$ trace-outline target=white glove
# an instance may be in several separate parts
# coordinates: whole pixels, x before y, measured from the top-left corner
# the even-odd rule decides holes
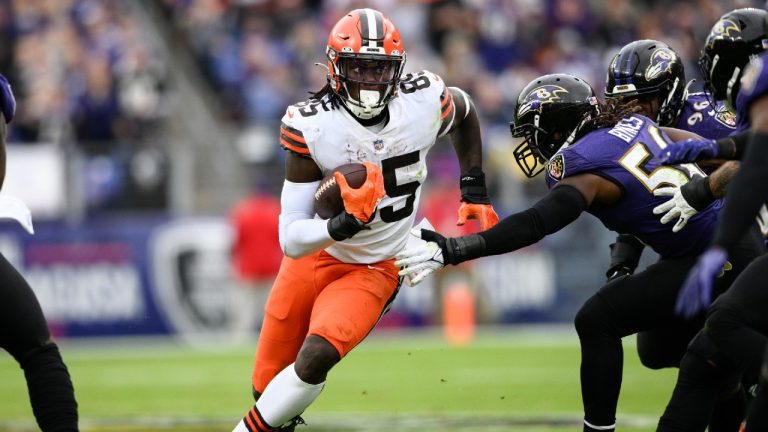
[[[395,265],[401,268],[398,274],[409,278],[409,285],[414,286],[421,282],[426,277],[444,266],[443,254],[441,249],[437,243],[421,240],[421,227],[418,226],[411,229],[411,236],[413,236],[418,240],[410,239],[405,249],[396,254],[396,258]]]
[[[699,212],[688,204],[683,196],[679,187],[665,187],[654,190],[654,196],[673,196],[670,200],[654,208],[652,213],[659,214],[665,213],[660,220],[661,224],[666,224],[676,218],[679,218],[671,231],[678,233],[687,223],[689,219]]]

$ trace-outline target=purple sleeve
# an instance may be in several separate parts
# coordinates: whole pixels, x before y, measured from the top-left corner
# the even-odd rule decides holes
[[[753,102],[767,93],[768,93],[768,68],[765,67],[766,59],[768,59],[768,54],[764,54],[759,57],[751,61],[742,75],[740,83],[740,89],[737,98],[736,105],[738,112],[738,117],[745,120],[749,119],[749,111]]]
[[[545,168],[547,185],[550,189],[558,182],[563,179],[584,172],[593,171],[605,166],[605,153],[595,152],[591,151],[590,143],[581,141],[572,146],[562,149],[551,158]]]

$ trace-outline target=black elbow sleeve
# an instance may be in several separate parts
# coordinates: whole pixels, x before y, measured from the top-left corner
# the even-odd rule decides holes
[[[509,216],[492,228],[480,233],[485,241],[486,255],[494,255],[513,251],[537,242],[547,235],[556,232],[574,221],[587,207],[586,201],[582,194],[574,187],[567,185],[562,185],[555,188],[548,194],[528,210]]]
[[[548,235],[561,229],[577,219],[581,213],[587,209],[587,203],[584,197],[580,191],[574,187],[569,185],[561,185],[554,188],[551,192],[532,207],[538,214],[539,223],[541,224],[543,235]]]

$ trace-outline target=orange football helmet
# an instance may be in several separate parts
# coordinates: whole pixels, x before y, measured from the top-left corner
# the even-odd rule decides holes
[[[328,79],[332,89],[355,116],[366,120],[378,115],[396,94],[406,57],[399,31],[391,21],[380,12],[369,8],[353,10],[340,19],[332,29],[328,38],[326,53],[329,72]]]

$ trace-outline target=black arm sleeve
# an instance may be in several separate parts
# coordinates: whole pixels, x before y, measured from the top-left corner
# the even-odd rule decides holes
[[[726,205],[722,213],[713,244],[729,251],[740,239],[752,224],[759,210],[760,206],[768,200],[768,132],[757,132],[752,135],[738,173],[728,187],[726,198]]]
[[[535,243],[547,235],[558,231],[578,218],[581,213],[587,208],[586,200],[579,190],[569,185],[560,185],[551,190],[548,194],[529,209],[512,215],[504,219],[493,227],[479,234],[485,241],[485,248],[484,255],[495,255],[510,252]]]
[[[734,160],[740,160],[745,153],[748,146],[751,135],[751,131],[747,130],[738,134],[721,138],[717,140],[719,158]]]

